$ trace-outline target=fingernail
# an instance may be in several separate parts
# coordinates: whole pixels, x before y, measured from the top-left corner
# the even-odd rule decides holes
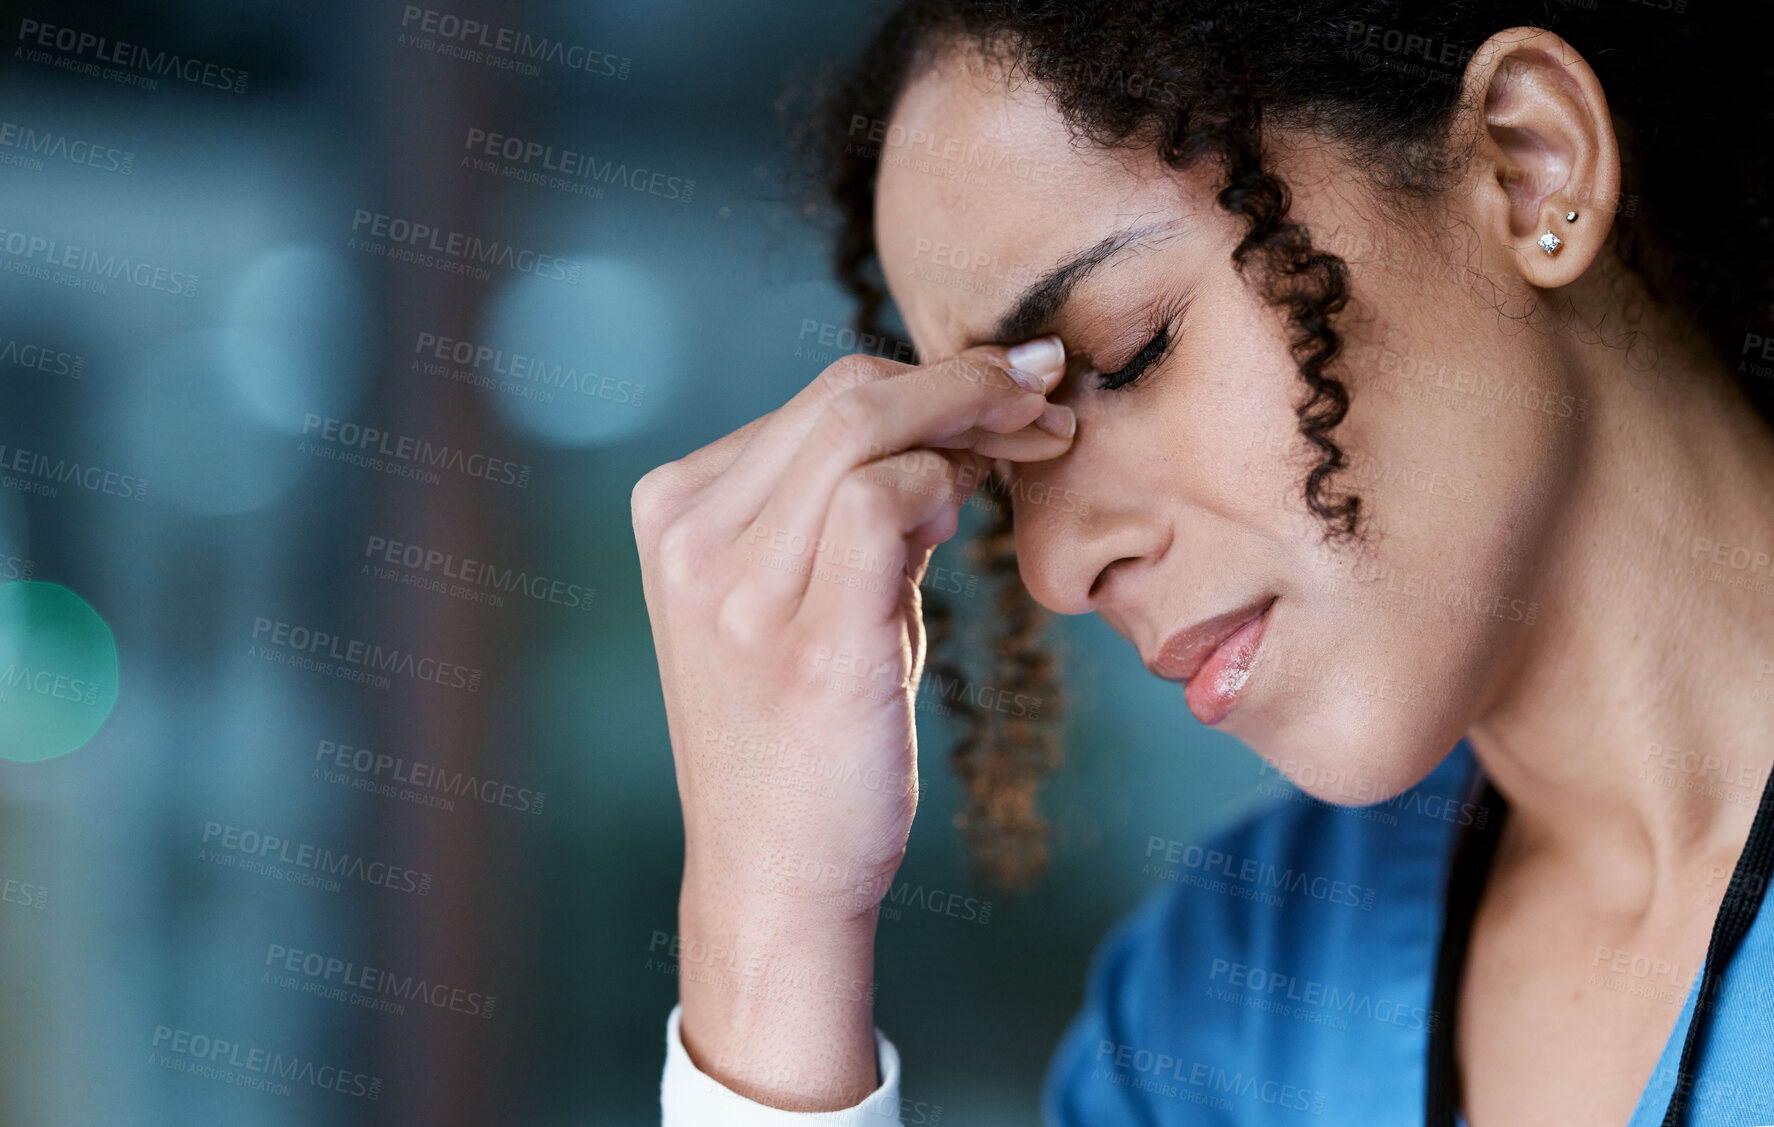
[[[1006,358],[1011,368],[1010,375],[1020,384],[1029,390],[1045,393],[1057,384],[1064,370],[1065,353],[1063,344],[1058,336],[1050,335],[1020,344],[1008,350]]]
[[[1075,431],[1076,425],[1076,416],[1072,408],[1060,404],[1048,403],[1034,423],[1038,428],[1056,437],[1071,437]]]

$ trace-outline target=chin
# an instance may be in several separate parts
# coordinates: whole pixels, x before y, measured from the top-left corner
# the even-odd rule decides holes
[[[1431,711],[1423,694],[1400,701],[1345,691],[1340,695],[1284,677],[1257,678],[1254,673],[1251,697],[1220,728],[1241,740],[1264,761],[1265,776],[1282,775],[1310,796],[1334,805],[1365,806],[1392,798],[1421,782],[1457,744],[1465,728],[1437,709]]]

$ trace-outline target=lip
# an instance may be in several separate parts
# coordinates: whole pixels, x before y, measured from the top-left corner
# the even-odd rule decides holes
[[[1260,643],[1268,613],[1276,596],[1265,596],[1241,607],[1205,620],[1170,636],[1146,667],[1160,678],[1186,683],[1185,700],[1193,714],[1206,725],[1218,724],[1235,707]]]

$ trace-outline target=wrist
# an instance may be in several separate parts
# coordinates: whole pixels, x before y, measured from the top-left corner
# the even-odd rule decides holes
[[[871,933],[880,904],[888,893],[904,856],[903,849],[889,860],[867,864],[794,850],[774,850],[753,854],[745,863],[735,863],[731,852],[698,849],[691,843],[687,849],[679,912],[711,913],[737,921],[759,924],[778,920],[789,926],[825,929],[866,925]]]
[[[698,1069],[732,1091],[765,1105],[790,1110],[834,1110],[856,1106],[879,1086],[873,1016],[875,911],[845,919],[801,911],[799,903],[749,893],[738,897],[729,887],[710,894],[687,872],[680,907],[679,935],[675,939],[682,1014],[679,1036]]]

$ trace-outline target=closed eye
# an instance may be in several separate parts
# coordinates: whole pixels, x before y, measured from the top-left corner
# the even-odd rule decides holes
[[[1101,389],[1110,391],[1119,390],[1132,385],[1153,365],[1160,360],[1168,349],[1170,342],[1170,325],[1166,324],[1126,365],[1116,371],[1100,375],[1097,382]]]

